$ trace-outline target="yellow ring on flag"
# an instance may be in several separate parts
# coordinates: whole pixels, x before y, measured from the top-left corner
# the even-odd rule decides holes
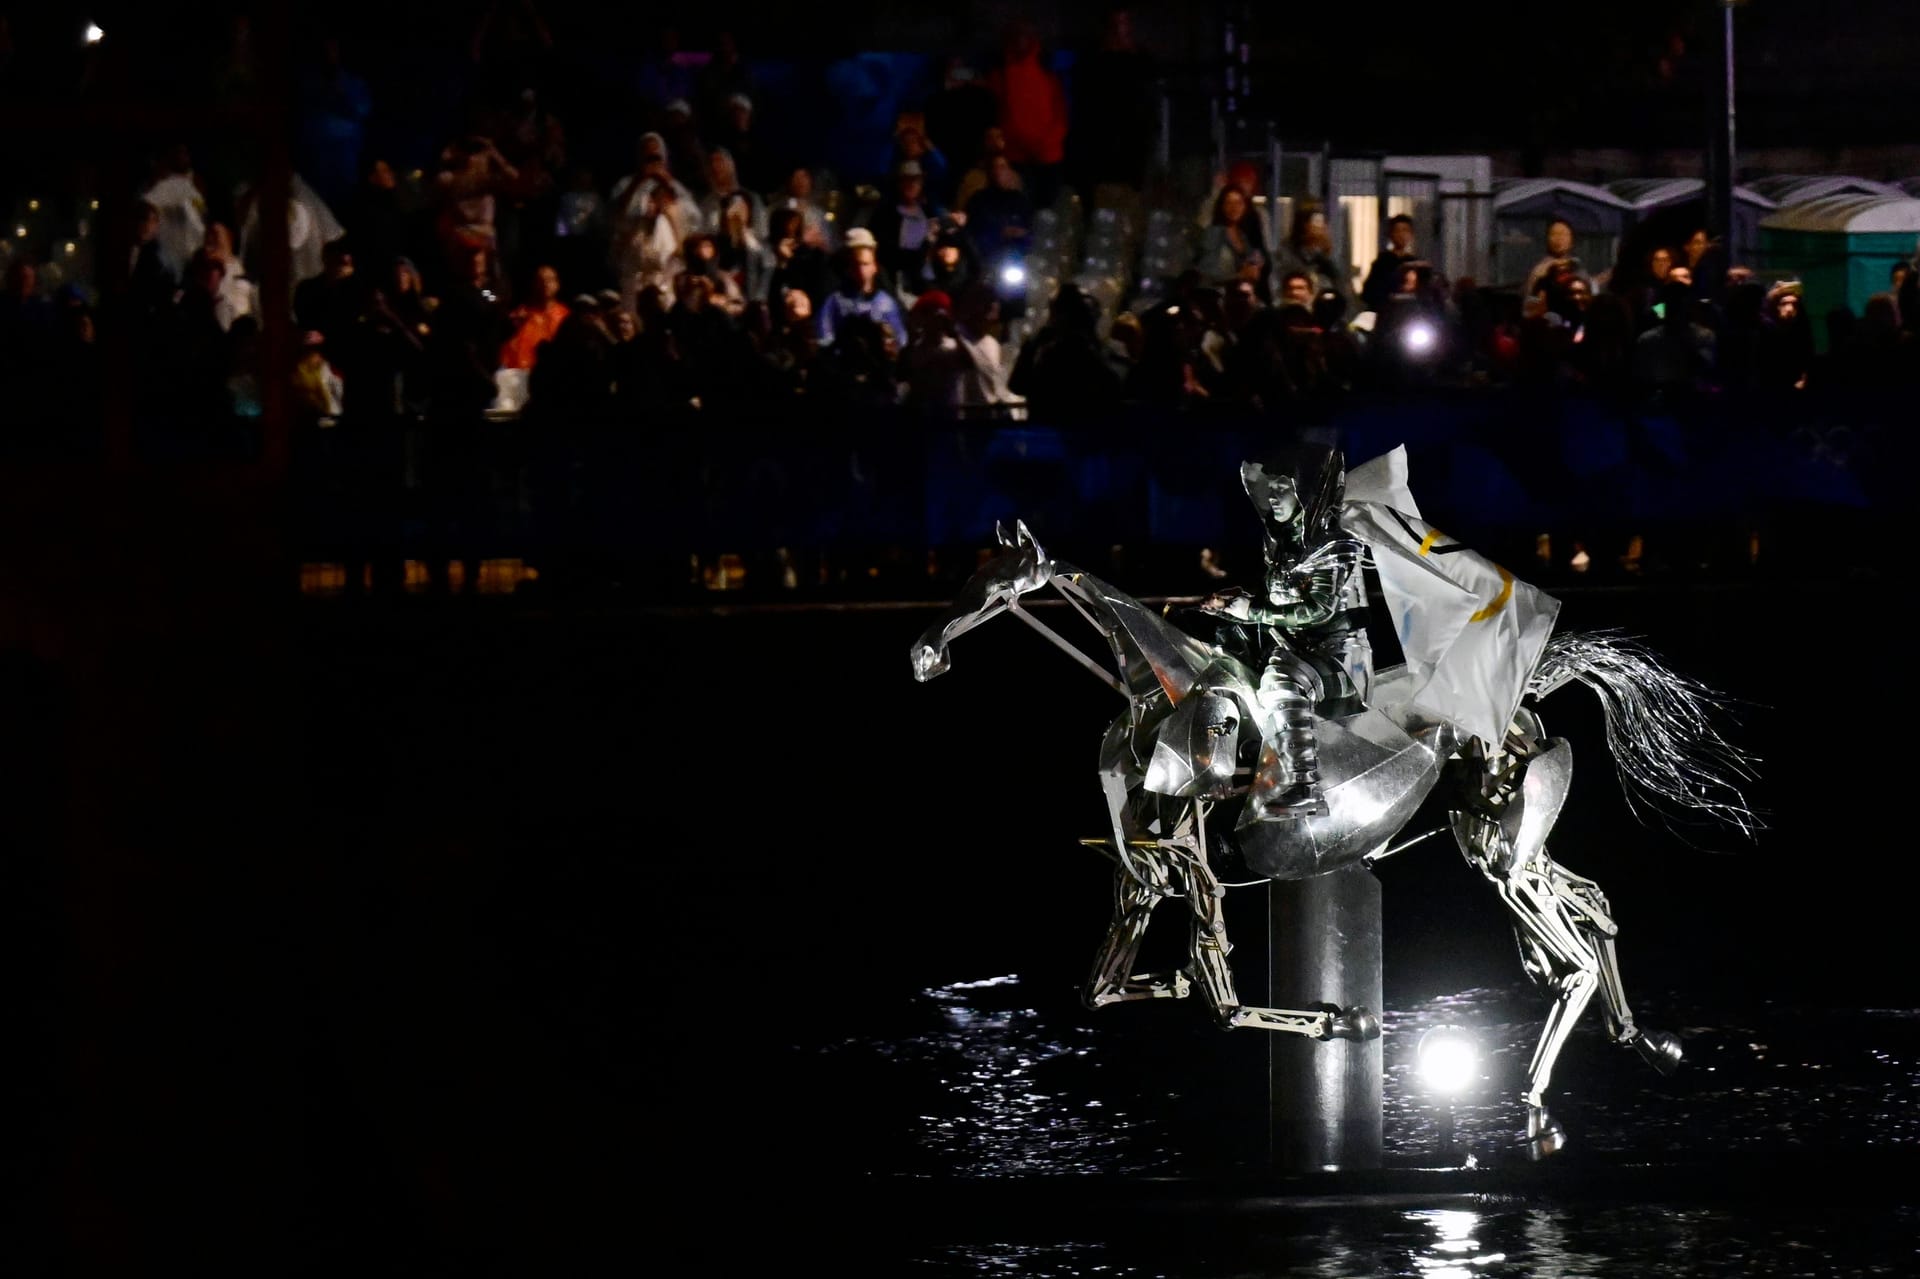
[[[1496,565],[1502,581],[1502,589],[1493,601],[1470,616],[1469,623],[1482,622],[1491,618],[1503,610],[1509,602],[1513,593],[1513,577],[1505,568]]]

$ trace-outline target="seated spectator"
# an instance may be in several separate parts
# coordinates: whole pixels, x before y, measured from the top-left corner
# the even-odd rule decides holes
[[[904,346],[908,336],[900,306],[896,299],[880,285],[880,269],[876,249],[870,246],[853,246],[846,250],[847,282],[827,298],[818,315],[816,330],[821,346],[830,346],[837,340],[840,328],[850,317],[859,316],[868,318],[885,328],[898,348]]]
[[[801,237],[804,243],[823,251],[831,252],[839,246],[825,208],[815,199],[812,170],[804,166],[796,166],[789,171],[785,189],[774,197],[773,208],[794,210],[801,214],[803,220]],[[776,242],[781,237],[769,236]]]
[[[824,251],[804,239],[804,215],[797,208],[779,208],[771,216],[771,261],[765,294],[758,296],[749,295],[751,301],[779,302],[783,308],[788,290],[799,290],[809,299],[809,316],[821,307],[834,286],[832,266]]]
[[[751,230],[758,237],[764,237],[768,226],[766,205],[760,196],[742,186],[732,154],[724,149],[715,149],[708,156],[709,190],[699,203],[701,224],[705,229],[716,232],[720,231],[724,207],[735,198],[745,201],[749,209]]]
[[[1006,256],[1024,256],[1034,218],[1034,205],[1028,197],[1021,177],[1004,153],[988,160],[991,183],[973,197],[965,210],[968,231],[983,261],[992,269]]]
[[[925,261],[930,228],[942,211],[927,198],[925,178],[918,161],[906,161],[896,171],[894,197],[881,203],[867,226],[876,239],[881,265],[894,281],[918,281]]]
[[[1208,285],[1224,289],[1242,280],[1252,285],[1257,296],[1263,300],[1267,295],[1267,275],[1271,262],[1257,219],[1247,196],[1237,186],[1229,185],[1222,188],[1216,199],[1212,223],[1202,235],[1195,261]]]
[[[557,270],[549,264],[536,269],[529,298],[509,313],[509,321],[515,326],[512,336],[503,344],[498,367],[510,369],[533,369],[537,363],[541,346],[555,336],[569,315],[569,308],[559,301],[561,282]]]
[[[1388,220],[1387,230],[1388,244],[1371,266],[1363,284],[1361,296],[1364,308],[1377,313],[1383,309],[1388,299],[1397,292],[1403,267],[1420,261],[1415,245],[1415,230],[1413,218],[1405,214],[1397,214]]]
[[[1331,293],[1338,299],[1339,307],[1336,323],[1352,315],[1354,297],[1349,273],[1335,260],[1333,243],[1325,212],[1316,206],[1302,204],[1296,210],[1288,239],[1274,252],[1274,269],[1281,273],[1297,271],[1306,274],[1313,283],[1316,299],[1321,295]]]
[[[1546,253],[1529,272],[1521,290],[1523,298],[1535,296],[1549,275],[1558,271],[1569,271],[1586,279],[1591,287],[1591,277],[1572,252],[1574,241],[1574,229],[1566,219],[1555,218],[1549,222],[1546,231]]]

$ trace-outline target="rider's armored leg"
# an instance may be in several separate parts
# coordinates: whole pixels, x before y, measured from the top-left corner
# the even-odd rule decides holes
[[[1325,815],[1328,809],[1320,795],[1314,712],[1324,690],[1320,676],[1310,663],[1286,648],[1276,648],[1262,673],[1257,695],[1264,716],[1262,753],[1248,796],[1246,816],[1254,821]]]

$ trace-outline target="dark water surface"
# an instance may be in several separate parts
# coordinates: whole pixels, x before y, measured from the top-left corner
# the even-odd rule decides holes
[[[1190,1002],[1083,1009],[1076,996],[1108,920],[1109,872],[1076,841],[1099,830],[1096,743],[1118,702],[1029,633],[987,626],[957,645],[953,673],[925,687],[910,681],[906,647],[931,610],[690,618],[608,613],[554,619],[519,607],[312,614],[315,787],[344,801],[316,814],[341,850],[320,899],[350,1052],[379,1066],[381,1105],[428,1116],[393,1166],[469,1247],[513,1219],[617,1220],[642,1205],[665,1220],[615,1245],[642,1255],[696,1256],[718,1274],[749,1256],[841,1273],[1064,1275],[1783,1275],[1920,1273],[1913,1188],[1850,1191],[1845,1161],[1920,1150],[1920,1035],[1907,864],[1911,782],[1900,706],[1844,693],[1841,658],[1788,624],[1781,584],[1569,596],[1561,628],[1624,627],[1734,700],[1745,744],[1761,757],[1770,828],[1754,842],[1695,833],[1695,846],[1626,814],[1591,696],[1570,688],[1543,708],[1577,759],[1572,797],[1550,842],[1557,860],[1600,881],[1613,903],[1626,988],[1642,1023],[1679,1032],[1688,1056],[1667,1079],[1604,1038],[1592,1008],[1560,1058],[1552,1106],[1571,1136],[1565,1167],[1649,1167],[1647,1196],[1559,1185],[1537,1195],[1247,1199],[1266,1161],[1266,1047],[1257,1032],[1222,1033]],[[1437,839],[1384,864],[1387,1154],[1399,1166],[1439,1163],[1439,1112],[1411,1071],[1413,1043],[1430,1024],[1462,1024],[1483,1046],[1481,1075],[1454,1108],[1456,1146],[1502,1159],[1523,1130],[1522,1078],[1548,1004],[1523,981],[1504,911],[1448,844]],[[1261,989],[1265,890],[1232,894],[1227,917],[1243,992]],[[1102,1202],[1112,1180],[1242,1189],[1184,1214]],[[1186,931],[1172,908],[1149,934],[1142,968],[1179,961]],[[1007,1187],[1002,1196],[940,1211],[944,1183]],[[1750,1192],[1775,1167],[1789,1193],[1757,1201]]]

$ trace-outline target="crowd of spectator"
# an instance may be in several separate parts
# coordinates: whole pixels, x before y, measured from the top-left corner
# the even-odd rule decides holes
[[[1114,297],[1064,277],[1031,317],[1018,263],[1057,209],[1114,205],[1138,222],[1150,148],[1153,65],[1120,9],[1077,64],[1071,101],[1030,24],[1015,22],[984,72],[954,56],[925,100],[897,117],[891,167],[844,186],[806,155],[782,154],[762,140],[752,64],[728,34],[697,64],[678,59],[673,38],[639,68],[649,107],[635,123],[631,171],[606,182],[583,162],[557,109],[514,68],[513,41],[540,41],[538,22],[476,34],[474,57],[506,47],[468,112],[469,127],[423,164],[367,143],[371,97],[329,40],[311,72],[289,223],[295,344],[287,386],[300,425],[513,416],[563,432],[751,407],[904,405],[929,412],[1026,412],[1052,420],[1084,420],[1123,402],[1264,409],[1310,405],[1355,389],[1514,384],[1640,395],[1920,382],[1920,276],[1903,265],[1860,317],[1835,312],[1819,357],[1797,283],[1759,281],[1702,232],[1596,274],[1573,256],[1571,227],[1549,226],[1545,254],[1517,293],[1446,278],[1422,252],[1411,217],[1389,219],[1378,258],[1361,277],[1344,268],[1323,209],[1302,203],[1276,235],[1252,164],[1220,173],[1196,218],[1181,214],[1179,261]],[[140,192],[130,249],[101,270],[132,349],[131,393],[145,416],[182,424],[252,418],[262,412],[262,252],[256,187],[221,195],[180,145],[167,151]],[[110,383],[98,366],[95,301],[82,289],[43,290],[32,258],[15,255],[0,294],[0,370],[30,413],[52,422],[95,415]]]

